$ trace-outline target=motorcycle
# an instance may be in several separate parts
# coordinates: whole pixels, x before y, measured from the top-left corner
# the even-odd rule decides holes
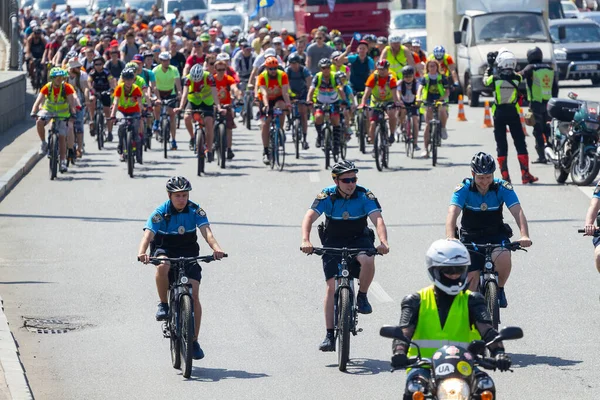
[[[380,335],[387,338],[398,339],[415,346],[418,352],[418,356],[409,358],[409,364],[401,369],[414,368],[429,368],[431,372],[431,379],[427,381],[422,380],[414,386],[413,399],[418,400],[428,399],[433,400],[491,400],[495,398],[491,390],[494,384],[490,378],[476,381],[474,368],[477,366],[489,370],[496,370],[496,359],[484,356],[487,347],[501,341],[520,339],[524,336],[522,329],[518,327],[504,327],[491,342],[487,343],[481,340],[473,340],[466,349],[453,345],[446,345],[436,351],[431,359],[421,357],[421,352],[419,346],[406,338],[403,334],[401,327],[397,326],[383,326],[380,330]]]
[[[579,186],[585,186],[593,182],[600,169],[599,151],[600,119],[600,103],[586,100],[578,100],[575,93],[569,92],[569,99],[551,98],[547,106],[548,113],[552,119],[551,124],[551,139],[545,149],[546,158],[554,164],[555,172],[555,178],[558,183],[564,183],[570,173],[573,183]]]

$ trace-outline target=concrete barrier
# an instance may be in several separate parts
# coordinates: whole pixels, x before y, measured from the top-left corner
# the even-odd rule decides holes
[[[12,126],[25,118],[27,112],[25,103],[26,87],[26,73],[17,71],[8,71],[0,73],[0,136]]]

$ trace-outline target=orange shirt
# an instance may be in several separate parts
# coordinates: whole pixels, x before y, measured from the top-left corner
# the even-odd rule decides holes
[[[231,85],[236,84],[235,80],[231,75],[224,74],[222,81],[218,79],[217,74],[215,74],[214,77],[218,94],[220,104],[227,105],[231,104]]]
[[[295,44],[295,40],[294,39],[291,35],[287,35],[285,39],[283,41],[285,46],[289,46],[291,44]]]
[[[454,62],[452,56],[448,55],[447,54],[446,61],[447,62],[442,61],[440,64],[440,69],[443,74],[445,74],[448,72],[449,68],[448,69],[449,66],[454,64]]]
[[[288,85],[289,83],[288,75],[284,72],[278,71],[282,73],[281,80],[281,86],[279,85],[277,77],[273,78],[269,77],[268,86],[265,78],[261,72],[258,78],[258,84],[257,84],[259,88],[265,86],[267,90],[268,100],[274,100],[282,97],[282,92],[283,94],[282,87],[284,85]]]
[[[65,97],[71,95],[75,93],[75,90],[73,86],[67,83],[64,83],[65,89],[65,94],[64,92]],[[53,85],[51,85],[53,89],[53,94],[55,97],[59,95],[61,86],[56,87]],[[48,86],[45,85],[40,91],[40,92],[46,96],[50,95],[49,94]]]
[[[376,85],[375,80],[375,73],[374,73],[370,75],[365,84],[366,87],[375,88]],[[385,88],[386,85],[388,81],[388,77],[383,77],[379,76],[378,80],[377,85],[380,88]],[[389,81],[390,89],[395,89],[397,86],[397,81],[395,77],[390,74],[389,77]]]
[[[125,106],[125,107],[121,105],[121,101],[119,101],[118,106],[118,110],[125,114],[138,113],[142,112],[139,105],[139,101],[135,101],[135,105],[131,106]],[[125,98],[130,97],[134,99],[138,100],[144,95],[138,85],[133,84],[133,89],[129,95],[125,92]],[[114,98],[120,98],[124,89],[124,85],[118,85],[114,92]]]

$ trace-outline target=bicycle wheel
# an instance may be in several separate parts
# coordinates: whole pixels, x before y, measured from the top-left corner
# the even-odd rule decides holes
[[[195,328],[194,323],[194,319],[191,296],[187,295],[182,295],[179,302],[179,314],[181,319],[180,342],[181,366],[182,373],[185,378],[189,378],[191,374],[192,368],[193,344]]]
[[[219,147],[217,148],[219,160],[219,164],[222,169],[224,169],[226,165],[226,160],[227,136],[227,132],[225,126],[225,124],[221,123],[217,132],[219,139]]]
[[[359,112],[357,116],[357,127],[359,138],[359,148],[361,153],[365,154],[366,150],[366,133],[364,127],[364,112]]]
[[[430,135],[430,142],[432,150],[431,152],[432,160],[432,165],[436,167],[437,161],[437,136],[436,138],[437,133],[438,125],[434,124],[432,129],[429,130],[431,130]]]
[[[55,134],[51,134],[49,137],[48,149],[49,153],[49,166],[50,180],[54,180],[56,178],[58,169],[58,160],[59,154],[58,143],[58,139]]]
[[[198,130],[194,133],[197,139],[197,147],[196,145],[198,162],[197,175],[200,176],[204,173],[205,161],[205,138],[203,130]]]
[[[176,115],[177,121],[177,129],[180,129],[180,124],[182,119],[181,115],[182,115],[181,111]]]
[[[276,161],[275,159],[279,171],[282,171],[284,167],[285,161],[285,134],[283,130],[279,129],[278,141],[275,153],[276,153]]]
[[[298,159],[300,154],[300,149],[301,143],[303,136],[301,124],[300,119],[295,118],[293,122],[294,144],[295,145],[296,159]]]
[[[252,105],[252,101],[247,100],[246,106],[245,117],[245,124],[247,129],[249,130],[251,129],[252,111],[253,106]]]
[[[338,309],[339,315],[338,319],[337,334],[338,367],[340,371],[344,372],[346,369],[347,363],[349,359],[350,341],[351,317],[350,290],[346,286],[339,289]]]
[[[338,137],[336,141],[335,135],[333,132],[331,135],[331,147],[330,145],[333,161],[335,163],[337,163],[339,159],[340,148],[341,142],[341,136],[343,135],[340,130],[340,132],[338,132]]]
[[[171,301],[169,305],[169,325],[170,343],[171,359],[173,368],[179,369],[181,365],[180,342],[179,332],[178,327],[176,316],[177,315],[174,311],[178,305],[175,301]]]
[[[499,306],[497,292],[497,283],[494,281],[489,281],[485,283],[485,298],[487,307],[490,314],[492,318],[492,323],[493,327],[497,330],[498,328],[500,316]]]
[[[331,129],[328,127],[323,129],[324,142],[323,147],[325,155],[325,169],[328,169],[330,166],[330,160],[332,151],[332,147],[333,141]]]
[[[152,136],[151,126],[147,125],[146,127],[145,134],[144,142],[145,146],[145,150],[151,150],[151,146]]]
[[[170,124],[168,118],[166,118],[162,120],[161,125],[161,130],[163,142],[164,158],[166,159],[167,157],[168,145],[170,133]]]
[[[406,136],[404,137],[406,156],[412,158],[411,154],[413,147],[412,125],[412,122],[409,115],[408,114],[406,120],[405,124],[405,128]]]
[[[347,145],[346,140],[342,139],[340,142],[340,155],[342,159],[342,160],[346,160],[347,150]]]
[[[378,171],[382,171],[384,166],[383,163],[383,158],[381,152],[382,148],[381,144],[383,139],[382,140],[381,134],[382,136],[381,127],[377,126],[374,138],[374,150],[376,165]]]
[[[133,144],[134,139],[133,135],[133,131],[130,129],[128,129],[126,140],[127,140],[126,146],[127,152],[127,159],[128,173],[131,178],[133,178],[134,174],[133,175],[134,165],[135,152]]]
[[[272,170],[275,166],[275,162],[276,150],[278,138],[275,132],[276,132],[276,128],[273,126],[271,126],[269,135],[269,152],[271,156],[270,157],[270,166]]]
[[[97,138],[98,148],[98,150],[102,150],[104,145],[103,121],[103,116],[101,113],[104,111],[102,110],[99,111],[97,108],[96,113],[94,120],[94,128],[95,134]]]

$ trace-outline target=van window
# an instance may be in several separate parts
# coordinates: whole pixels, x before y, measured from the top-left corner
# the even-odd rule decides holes
[[[473,18],[473,25],[475,37],[475,42],[479,44],[492,42],[503,43],[512,43],[526,40],[531,42],[542,41],[547,42],[548,38],[541,15],[532,13],[517,13],[505,13],[485,14]]]

